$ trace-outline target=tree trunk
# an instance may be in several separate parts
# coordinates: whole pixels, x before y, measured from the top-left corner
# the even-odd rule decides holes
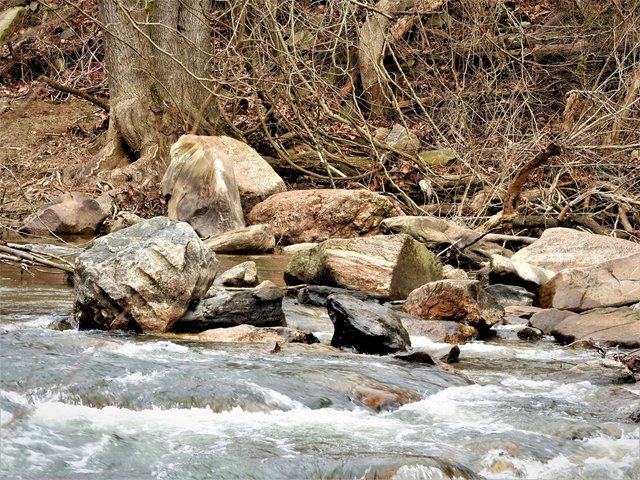
[[[105,63],[108,74],[110,94],[110,121],[106,144],[82,173],[89,176],[97,175],[115,184],[127,181],[155,180],[163,175],[167,165],[169,147],[196,121],[207,134],[222,133],[221,124],[215,102],[208,98],[212,91],[210,72],[211,66],[210,30],[207,16],[212,0],[102,0],[100,14],[104,30]]]

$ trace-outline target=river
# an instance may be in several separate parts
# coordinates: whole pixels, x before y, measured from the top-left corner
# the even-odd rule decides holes
[[[517,339],[515,327],[501,326],[495,339],[462,345],[457,375],[427,365],[407,363],[397,359],[334,352],[325,345],[284,347],[275,354],[263,345],[202,344],[177,336],[133,335],[51,328],[71,313],[73,295],[63,275],[49,272],[33,274],[0,264],[1,423],[0,478],[13,479],[398,479],[635,479],[640,478],[640,426],[629,418],[640,405],[640,386],[613,384],[596,375],[566,373],[571,366],[597,359],[596,352],[562,347],[549,340],[528,344]],[[314,330],[325,344],[331,339],[331,323],[323,310],[300,306],[288,299],[284,304],[289,325]],[[414,402],[372,409],[363,404],[362,397],[379,390],[416,398]],[[284,259],[264,256],[260,262],[262,278],[279,275]],[[412,336],[412,345],[437,350],[447,346]],[[227,265],[238,259],[226,258]]]

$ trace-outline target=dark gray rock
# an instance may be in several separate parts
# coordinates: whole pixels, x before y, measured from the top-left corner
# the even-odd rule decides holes
[[[200,302],[196,308],[187,312],[174,326],[172,330],[179,333],[197,333],[212,329],[237,326],[244,324],[262,327],[287,326],[282,307],[284,293],[282,289],[269,281],[265,281],[253,289],[232,291],[223,289],[210,289],[207,295],[213,295]]]
[[[217,267],[215,256],[204,244],[193,229],[187,223],[174,221],[164,217],[156,217],[98,239],[94,243],[92,247],[77,257],[75,272],[75,299],[74,310],[81,329],[117,329],[167,332],[187,310],[189,306],[203,298],[214,279]]]
[[[532,341],[536,341],[541,339],[545,336],[542,330],[532,327],[525,327],[518,331],[517,335],[521,340]]]
[[[309,285],[299,290],[297,298],[299,303],[305,305],[326,307],[327,303],[327,299],[330,295],[339,294],[352,296],[360,300],[373,300],[375,299],[373,294],[368,292],[352,290],[342,288],[317,285]]]
[[[327,307],[329,315],[334,325],[334,334],[330,345],[339,348],[350,348],[362,353],[382,355],[406,350],[410,343],[409,335],[403,326],[397,314],[390,309],[375,302],[365,302],[346,295],[333,295],[328,298]]]
[[[532,306],[536,296],[525,289],[525,288],[518,286],[499,284],[494,284],[485,288],[485,291],[491,295],[498,303],[504,307],[511,306]]]

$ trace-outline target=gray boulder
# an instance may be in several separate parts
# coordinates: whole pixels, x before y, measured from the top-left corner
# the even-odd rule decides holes
[[[94,235],[107,218],[113,204],[110,198],[106,196],[99,197],[95,199],[86,194],[78,192],[70,192],[59,196],[39,209],[36,213],[26,219],[25,223],[19,231],[39,235]]]
[[[591,267],[566,269],[560,272],[540,288],[538,295],[538,304],[544,308],[553,308],[577,311],[583,311],[595,308],[630,305],[640,301],[640,253],[631,255],[604,262]]]
[[[493,297],[498,303],[504,307],[511,306],[532,306],[536,296],[522,287],[510,285],[494,284],[486,287],[485,291]]]
[[[217,137],[210,137],[190,135],[183,135],[170,149],[171,162],[162,180],[162,191],[164,196],[170,196],[168,204],[168,216],[173,219],[188,222],[202,238],[245,227],[239,192],[234,171],[234,158],[218,144]]]
[[[270,223],[273,227],[275,237],[281,245],[310,242],[319,242],[332,238],[349,238],[354,236],[378,233],[378,226],[384,218],[401,214],[402,212],[394,202],[388,198],[368,190],[317,189],[290,191],[273,195],[253,208],[247,217],[248,224]]]
[[[331,345],[338,348],[353,349],[360,353],[383,355],[406,350],[410,345],[409,335],[404,328],[399,317],[390,309],[375,302],[365,302],[346,295],[333,295],[328,298],[327,303],[328,313],[334,325],[334,334],[331,341]]]
[[[488,294],[480,287],[480,282],[473,280],[442,280],[435,282],[428,283],[413,291],[407,298],[403,308],[403,312],[428,320],[450,320],[467,324],[477,329],[481,339],[491,335],[490,328],[504,317],[504,309]]]
[[[91,248],[77,257],[75,273],[75,300],[74,309],[80,329],[128,329],[149,332],[167,332],[187,310],[189,306],[203,298],[215,278],[217,263],[214,254],[204,245],[195,232],[187,223],[174,221],[164,217],[156,217],[98,239]]]
[[[355,290],[370,292],[377,298],[394,300],[403,299],[414,289],[425,283],[442,278],[442,268],[438,257],[407,235],[382,236],[378,236],[349,239],[337,239],[325,241],[313,249],[298,251],[291,259],[284,273],[285,280],[288,285],[307,284],[334,286]]]
[[[271,226],[267,224],[257,224],[245,228],[229,231],[206,239],[205,242],[210,249],[217,253],[231,254],[248,253],[266,253],[273,252],[276,244],[275,238]]]
[[[606,236],[583,232],[567,228],[548,228],[536,242],[520,250],[513,255],[512,260],[525,262],[542,268],[557,272],[567,268],[581,268],[590,267],[606,261],[628,256],[635,253],[640,253],[640,244],[626,240]]]
[[[198,333],[209,329],[231,327],[244,324],[263,327],[287,326],[282,307],[284,293],[282,289],[269,281],[265,281],[253,289],[231,291],[220,288],[213,288],[207,293],[207,297],[198,304],[196,308],[187,312],[180,320],[176,322],[172,330],[179,333]]]

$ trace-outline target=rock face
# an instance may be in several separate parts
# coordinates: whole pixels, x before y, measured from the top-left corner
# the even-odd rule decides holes
[[[51,233],[58,235],[93,235],[109,215],[112,205],[111,200],[105,196],[95,199],[83,193],[71,192],[62,195],[42,207],[33,215],[28,218],[20,231],[38,235],[47,235]]]
[[[353,349],[361,353],[382,355],[405,350],[410,346],[410,339],[399,318],[392,310],[375,302],[365,302],[346,295],[333,295],[328,298],[327,307],[329,315],[334,325],[334,334],[331,341],[331,345],[338,348],[346,348]]]
[[[282,308],[283,290],[269,281],[265,281],[253,289],[238,291],[232,291],[216,288],[210,289],[205,299],[201,301],[195,309],[188,312],[175,324],[172,331],[182,333],[198,333],[209,329],[230,327],[245,324],[261,327],[286,326],[286,321]]]
[[[596,309],[580,314],[570,316],[555,326],[551,333],[560,343],[569,343],[579,340],[586,340],[591,339],[603,346],[613,347],[618,346],[626,348],[640,348],[640,313],[628,308],[604,308]]]
[[[248,214],[255,205],[263,201],[272,195],[286,191],[286,186],[283,180],[263,158],[250,146],[242,142],[226,136],[218,136],[211,139],[217,150],[222,151],[233,159],[233,168],[244,214]]]
[[[512,256],[512,260],[522,261],[540,267],[557,272],[567,268],[583,268],[593,266],[600,263],[640,252],[640,244],[626,240],[588,233],[566,228],[551,228],[544,231],[540,239],[529,246],[522,249]]]
[[[225,253],[229,254],[236,253],[266,253],[273,252],[276,242],[271,226],[266,224],[259,224],[244,228],[227,232],[208,238],[205,242],[210,249],[217,253]]]
[[[320,341],[311,333],[285,327],[258,327],[244,324],[228,328],[217,328],[204,331],[198,334],[198,340],[213,342],[252,343],[265,343],[276,342],[280,344],[285,343],[301,343],[310,344],[317,343]]]
[[[350,239],[338,239],[325,241],[313,249],[300,251],[293,255],[284,273],[286,283],[290,285],[303,284],[325,285],[370,292],[377,298],[394,300],[403,299],[414,289],[428,282],[442,278],[442,269],[439,259],[423,245],[406,235],[383,236],[379,236]]]
[[[444,320],[450,320],[467,324],[477,329],[481,338],[489,335],[491,326],[501,320],[504,315],[504,309],[489,295],[482,290],[480,282],[472,280],[443,280],[429,283],[413,291],[407,298],[402,310],[411,315],[425,319]]]
[[[247,218],[249,224],[268,223],[273,226],[275,236],[279,243],[284,245],[309,242],[319,242],[332,238],[342,238],[377,233],[379,224],[384,218],[401,214],[399,208],[388,198],[366,190],[301,190],[276,194],[252,208]]]
[[[216,274],[217,262],[212,252],[205,246],[191,227],[187,223],[173,221],[164,217],[156,217],[96,240],[93,246],[77,257],[75,275],[75,302],[74,309],[81,329],[105,329],[120,328],[138,330],[146,332],[167,332],[187,310],[190,304],[198,301],[205,295]]]
[[[596,308],[630,305],[640,301],[640,253],[601,263],[590,268],[568,269],[560,272],[542,287],[539,292],[539,303],[541,307],[580,311]]]
[[[255,287],[260,283],[259,281],[256,263],[252,261],[246,261],[234,266],[217,276],[214,282],[214,286],[233,287]]]
[[[169,218],[189,222],[200,236],[207,237],[220,234],[224,232],[241,228],[245,226],[239,193],[234,171],[234,159],[215,137],[184,135],[170,149],[171,162],[162,180],[162,191],[165,196],[169,195],[168,214]]]

